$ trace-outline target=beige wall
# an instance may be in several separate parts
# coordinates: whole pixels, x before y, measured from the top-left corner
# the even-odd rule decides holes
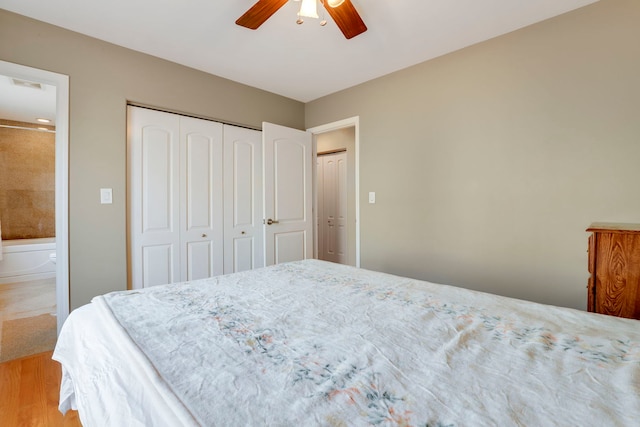
[[[126,288],[127,275],[126,216],[126,102],[130,101],[253,127],[260,127],[262,120],[297,128],[304,128],[304,105],[298,102],[100,41],[14,14],[0,10],[0,59],[7,61],[68,75],[70,79],[70,186],[69,190],[70,250],[70,296],[72,309],[87,302],[95,295]],[[113,205],[99,204],[100,187],[113,187]]]
[[[586,305],[587,255],[587,226],[593,221],[640,222],[640,0],[603,0],[590,6],[306,104],[306,127],[311,127],[358,115],[360,119],[360,145],[361,261],[363,267],[538,301],[584,309]],[[372,205],[365,203],[368,191],[377,191],[377,203]]]
[[[37,126],[53,130],[53,127],[0,119],[0,137],[0,221],[2,225],[2,239],[8,240],[15,239],[46,238],[55,236],[55,134],[36,130]]]
[[[347,241],[348,259],[347,264],[356,266],[356,227],[355,204],[356,197],[355,192],[355,128],[354,126],[326,132],[316,136],[317,152],[319,153],[342,149],[346,150],[347,156],[347,222],[348,226],[347,231]]]

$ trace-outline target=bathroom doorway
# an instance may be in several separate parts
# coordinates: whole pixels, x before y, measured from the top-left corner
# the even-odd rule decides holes
[[[0,231],[0,361],[5,361],[52,349],[60,329],[69,312],[68,247],[68,77],[58,74],[6,62],[0,60]]]

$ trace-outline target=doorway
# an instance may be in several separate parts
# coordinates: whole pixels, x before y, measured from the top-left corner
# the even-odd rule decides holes
[[[316,154],[315,223],[315,257],[353,266],[360,267],[359,189],[359,117],[354,117],[307,129],[314,135],[314,149]],[[338,199],[342,198],[344,220],[337,218],[335,210],[331,204],[336,204],[337,199],[331,197],[332,202],[328,202],[330,215],[325,215],[327,209],[325,185],[321,185],[325,180],[327,171],[332,172],[341,166],[343,177],[336,176],[330,180],[344,180],[347,194],[339,195],[339,191],[335,193]],[[323,155],[338,156],[344,156],[342,166],[335,162],[337,158],[333,156],[333,164],[321,166]],[[328,253],[336,250],[335,243],[345,243],[346,251],[344,255]],[[329,185],[336,189],[338,188],[334,184]]]
[[[35,248],[36,252],[47,249],[45,262],[36,261],[36,268],[28,273],[37,281],[33,284],[38,288],[38,280],[48,280],[44,277],[48,274],[38,269],[44,265],[52,271],[51,275],[55,275],[55,285],[48,298],[54,300],[43,303],[55,305],[55,317],[52,321],[56,337],[69,313],[68,227],[68,76],[63,75],[7,62],[0,60],[0,78],[13,85],[22,84],[28,91],[43,87],[55,93],[50,113],[44,115],[50,117],[34,117],[34,111],[38,111],[37,105],[12,100],[6,93],[0,97],[0,110],[13,114],[11,121],[26,122],[25,126],[14,127],[33,128],[27,122],[35,122],[36,118],[48,118],[52,121],[48,131],[39,130],[46,133],[55,128],[54,142],[55,146],[52,150],[55,155],[53,177],[54,195],[48,196],[52,198],[55,214],[50,227],[55,230],[55,243],[43,242],[45,246],[40,246],[41,242],[32,242],[27,246]],[[6,242],[3,254],[21,254],[24,250]],[[17,290],[19,294],[30,291],[26,288]],[[22,96],[20,101],[27,100],[29,96]],[[25,132],[33,133],[38,131],[29,130]],[[41,287],[36,293],[43,292]],[[26,331],[33,329],[27,326]],[[5,257],[1,263],[9,259]]]

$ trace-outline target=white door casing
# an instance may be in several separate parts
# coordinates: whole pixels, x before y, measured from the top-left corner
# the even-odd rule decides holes
[[[181,280],[195,280],[223,274],[223,231],[222,227],[223,209],[223,124],[216,122],[186,117],[180,117],[180,124],[180,246],[180,254]]]
[[[260,131],[225,125],[224,132],[224,273],[232,273],[264,266],[264,237],[262,219],[263,212],[262,163],[262,139]]]
[[[69,281],[70,271],[69,248],[69,76],[0,60],[0,74],[4,76],[13,77],[33,82],[38,82],[53,85],[56,91],[55,136],[55,223],[56,245],[56,303],[57,333],[59,333],[70,312],[70,292]]]
[[[346,128],[353,127],[355,132],[354,139],[354,148],[350,158],[353,159],[353,167],[354,181],[353,188],[354,198],[350,205],[353,213],[353,221],[350,222],[350,229],[354,237],[353,261],[350,261],[350,264],[360,268],[360,200],[359,196],[360,192],[359,177],[360,142],[359,117],[355,116],[353,117],[306,129],[315,137],[328,132]],[[316,238],[316,243],[320,240]]]
[[[264,122],[263,127],[265,247],[265,266],[313,257],[312,168],[312,137],[311,133]]]

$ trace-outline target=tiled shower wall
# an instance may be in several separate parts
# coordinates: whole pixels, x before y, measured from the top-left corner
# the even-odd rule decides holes
[[[0,127],[0,219],[3,240],[49,237],[55,236],[55,133]],[[36,128],[38,125],[0,119],[0,124],[12,126]]]

